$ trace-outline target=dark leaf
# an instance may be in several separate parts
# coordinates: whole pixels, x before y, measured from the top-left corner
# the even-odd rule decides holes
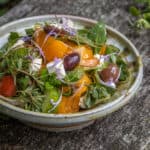
[[[97,48],[96,46],[94,53],[99,53],[100,47],[100,45],[104,44],[106,41],[106,37],[107,39],[106,34],[106,28],[104,23],[100,21],[101,22],[99,22],[89,30],[88,37],[90,40],[94,42],[94,44],[98,46]]]
[[[34,32],[35,32],[33,28],[29,28],[25,30],[25,31],[28,36],[32,36]]]
[[[129,8],[129,12],[134,16],[139,16],[140,14],[140,10],[135,7],[136,6],[132,6]]]
[[[65,78],[66,81],[69,82],[74,82],[80,79],[82,76],[84,72],[83,69],[79,68],[77,68],[72,71],[68,71],[67,76]]]

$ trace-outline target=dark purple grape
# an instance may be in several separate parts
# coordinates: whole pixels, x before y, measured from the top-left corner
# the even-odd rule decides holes
[[[109,66],[101,71],[99,73],[100,78],[105,82],[110,82],[108,81],[117,82],[117,79],[119,75],[119,69],[117,65],[115,64],[109,64]]]
[[[77,53],[70,53],[72,54],[68,54],[68,55],[64,57],[64,67],[66,71],[71,71],[72,70],[79,64],[80,60],[80,55]]]

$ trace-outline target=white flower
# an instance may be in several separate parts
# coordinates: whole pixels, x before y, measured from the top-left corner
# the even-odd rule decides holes
[[[20,46],[23,45],[25,42],[23,40],[19,39],[11,48],[17,48],[15,47]]]
[[[33,72],[39,71],[41,67],[42,63],[42,58],[37,58],[33,59],[31,64],[30,65],[30,71]]]
[[[57,76],[58,79],[63,79],[66,75],[65,68],[64,70],[63,60],[62,59],[58,59],[56,58],[55,60],[51,62],[46,65],[47,68],[49,73],[51,73],[55,72]]]

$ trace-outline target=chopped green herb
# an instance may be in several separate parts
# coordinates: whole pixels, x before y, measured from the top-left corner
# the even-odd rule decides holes
[[[150,0],[135,0],[136,3],[140,3],[145,5],[145,7],[143,9],[139,8],[138,8],[135,6],[131,6],[129,9],[130,13],[134,16],[135,16],[134,20],[135,20],[132,24],[132,21],[130,21],[133,26],[140,29],[150,29]]]
[[[115,94],[114,93],[114,89],[110,88],[108,88],[99,84],[93,84],[89,86],[89,89],[87,94],[84,100],[85,106],[88,108],[90,108],[100,103],[104,103],[108,102],[109,98],[110,100],[111,95]]]
[[[128,70],[127,65],[120,57],[118,60],[117,58],[117,64],[121,69],[120,78],[119,76],[119,81],[124,81],[128,79],[129,74]]]
[[[42,105],[42,112],[47,113],[55,106],[51,103],[51,101],[56,102],[57,102],[58,98],[59,100],[60,94],[59,89],[58,89],[53,86],[48,82],[45,83],[46,91],[46,96],[47,94],[46,98],[47,97],[44,101]]]
[[[28,36],[32,36],[34,32],[35,32],[33,28],[29,28],[25,30],[25,31]]]
[[[106,42],[106,37],[107,39],[106,35],[106,31],[105,24],[104,23],[100,21],[101,22],[99,22],[89,30],[88,37],[90,40],[94,42],[94,44],[98,46],[98,47],[95,48],[94,51],[95,54],[99,53],[100,46]]]
[[[120,49],[113,45],[107,45],[106,50],[106,52],[104,53],[108,54],[115,53],[119,53],[120,51]]]
[[[70,70],[65,78],[65,81],[70,82],[74,82],[80,79],[84,73],[83,69],[79,68],[74,69],[76,70],[71,71]]]
[[[139,16],[141,12],[139,12],[141,11],[134,6],[131,6],[129,9],[130,13],[134,16]]]

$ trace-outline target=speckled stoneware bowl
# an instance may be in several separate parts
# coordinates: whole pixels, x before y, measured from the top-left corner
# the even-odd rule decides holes
[[[134,63],[135,69],[135,79],[131,86],[130,85],[129,89],[125,89],[120,96],[116,98],[112,101],[106,104],[97,106],[97,107],[85,111],[72,114],[60,115],[62,114],[48,114],[29,111],[19,108],[7,103],[2,100],[0,100],[0,112],[1,112],[17,119],[33,127],[51,131],[68,131],[85,127],[92,123],[98,118],[100,118],[109,114],[117,110],[127,103],[128,103],[131,98],[135,93],[139,86],[142,80],[143,72],[143,68],[141,58],[137,50],[131,42],[123,35],[122,34],[111,27],[107,26],[108,41],[106,42],[111,43],[112,43],[118,47],[122,50],[126,47],[129,49],[128,59]],[[74,23],[75,28],[79,28],[83,26],[91,26],[96,23],[96,21],[89,19],[74,16],[60,15],[49,15],[45,15],[43,16],[39,16],[27,18],[15,21],[7,24],[0,27],[0,47],[6,42],[8,35],[11,31],[17,31],[21,32],[22,31],[26,28],[33,26],[34,24],[38,22],[43,22],[58,19],[63,17],[71,19]]]

